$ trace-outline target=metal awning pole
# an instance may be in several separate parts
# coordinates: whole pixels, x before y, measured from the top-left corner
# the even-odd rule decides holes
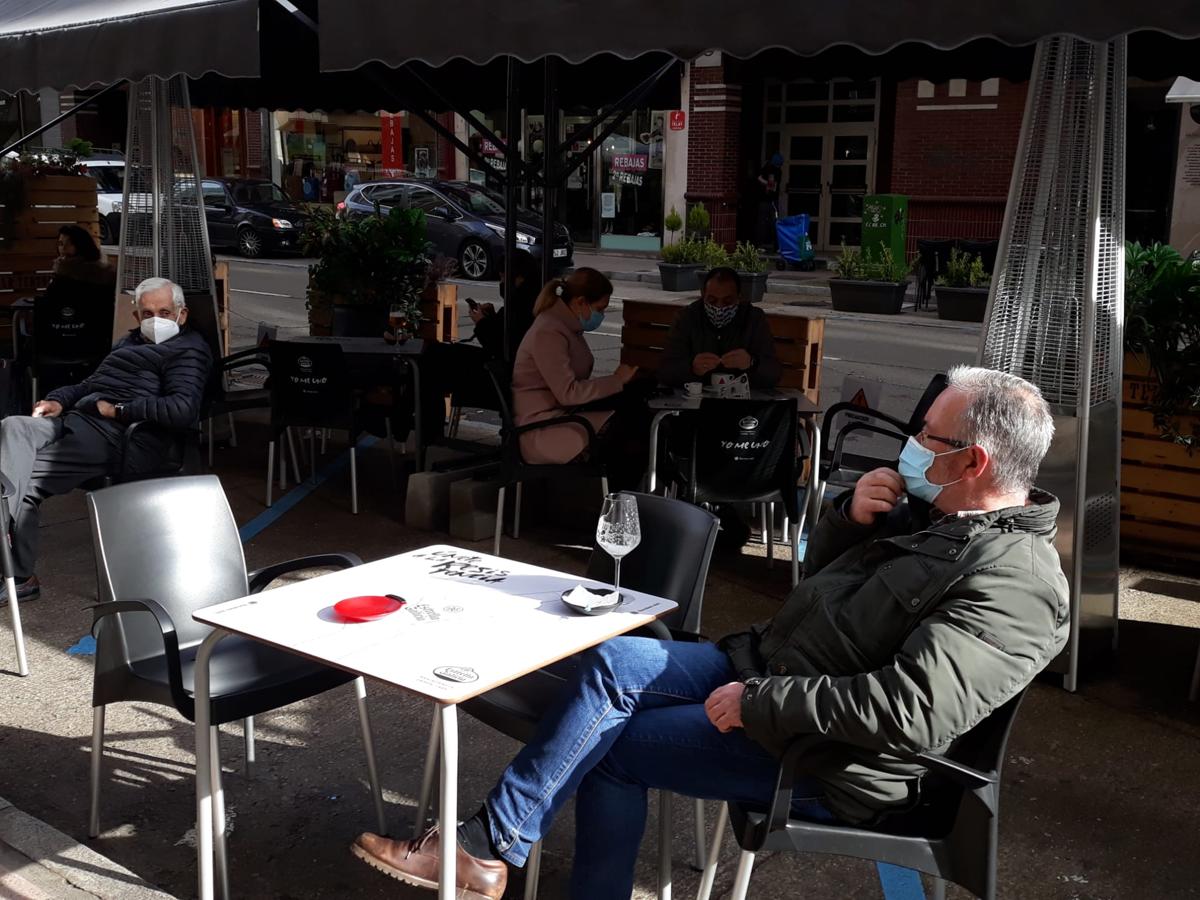
[[[548,55],[544,61],[544,142],[545,150],[543,154],[544,174],[542,221],[543,248],[542,265],[543,284],[551,279],[554,266],[553,250],[555,245],[555,205],[557,197],[557,182],[555,174],[557,166],[557,142],[559,115],[556,78],[557,74],[556,58]]]
[[[0,150],[0,156],[3,156],[76,114],[81,110],[107,94],[125,84],[125,80],[120,80],[106,87],[50,120],[33,131],[20,137]],[[22,101],[19,93],[13,95],[18,105],[19,124],[23,127]]]
[[[506,120],[505,125],[506,133],[504,145],[506,165],[505,178],[505,224],[504,259],[505,296],[510,299],[515,297],[514,273],[512,263],[516,248],[518,185],[520,166],[518,151],[518,136],[521,118],[518,73],[518,60],[510,55],[507,60]],[[515,358],[517,337],[520,331],[513,328],[511,315],[507,310],[504,317],[505,327],[505,359],[511,363]]]

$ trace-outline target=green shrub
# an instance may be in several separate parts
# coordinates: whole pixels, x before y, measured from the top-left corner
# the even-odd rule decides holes
[[[990,283],[991,277],[984,268],[981,256],[962,252],[957,248],[952,248],[944,272],[936,280],[937,285],[955,288],[978,288],[987,287]]]
[[[739,242],[730,258],[730,265],[739,272],[747,272],[759,274],[769,271],[769,262],[751,242]]]
[[[664,219],[664,227],[669,233],[673,234],[679,231],[683,226],[683,221],[680,215],[673,205]]]
[[[702,262],[703,244],[690,238],[685,238],[674,243],[665,245],[660,249],[660,256],[663,262],[671,264],[696,264]]]
[[[687,230],[690,235],[705,233],[709,230],[711,222],[710,214],[702,203],[696,203],[687,211]]]

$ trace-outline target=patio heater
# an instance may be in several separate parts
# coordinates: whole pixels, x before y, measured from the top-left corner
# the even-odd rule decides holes
[[[1075,691],[1081,661],[1115,650],[1117,632],[1120,424],[1124,267],[1124,151],[1126,95],[1126,38],[1097,43],[1058,35],[1038,42],[980,350],[980,364],[1021,376],[1040,387],[1054,414],[1056,434],[1037,481],[1061,499],[1057,548],[1071,588],[1071,630],[1068,646],[1050,668],[1063,674],[1065,689]]]
[[[166,277],[180,286],[189,298],[189,306],[198,301],[213,303],[212,319],[216,318],[212,260],[200,186],[197,151],[186,76],[178,75],[165,79],[150,76],[130,86],[128,94],[128,116],[125,175],[118,270],[118,291],[132,295],[138,283],[149,277]]]

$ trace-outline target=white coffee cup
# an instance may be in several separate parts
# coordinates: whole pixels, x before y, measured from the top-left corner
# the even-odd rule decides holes
[[[697,397],[701,395],[702,391],[702,383],[698,382],[686,382],[683,387],[686,395],[690,397]]]

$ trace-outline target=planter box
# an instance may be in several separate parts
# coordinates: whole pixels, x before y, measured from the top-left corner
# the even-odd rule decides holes
[[[693,273],[699,273],[704,268],[698,264],[675,264],[659,262],[658,266],[663,290],[670,292],[685,292],[694,289],[695,282]]]
[[[833,310],[879,314],[900,314],[908,285],[907,281],[893,283],[834,278],[829,281]]]
[[[1126,353],[1124,365],[1121,444],[1120,547],[1122,556],[1156,560],[1178,566],[1181,560],[1200,560],[1200,450],[1189,454],[1187,449],[1164,438],[1154,423],[1150,406],[1157,390],[1157,382],[1143,358]],[[1200,416],[1180,416],[1180,429],[1186,433],[1200,423]]]
[[[756,303],[762,301],[767,289],[768,273],[763,273],[739,271],[738,274],[742,281],[742,298],[751,303]]]
[[[955,321],[983,322],[989,290],[985,288],[935,286],[935,293],[939,319]]]

